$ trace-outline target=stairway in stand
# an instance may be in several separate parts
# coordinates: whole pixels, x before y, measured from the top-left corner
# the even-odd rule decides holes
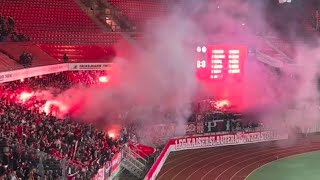
[[[143,179],[143,178],[147,171],[148,163],[147,159],[144,158],[139,155],[133,151],[126,147],[125,146],[122,150],[122,156],[121,167],[125,170],[123,170],[121,175],[118,176],[130,176],[130,174],[134,175],[135,177],[135,179]]]

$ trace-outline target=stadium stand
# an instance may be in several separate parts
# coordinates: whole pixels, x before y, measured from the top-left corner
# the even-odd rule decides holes
[[[90,86],[99,84],[99,78],[106,73],[101,71],[80,72],[65,72],[24,79],[18,81],[0,84],[0,179],[41,179],[64,179],[66,174],[77,179],[90,179],[96,175],[99,168],[106,167],[112,169],[111,165],[105,166],[118,153],[121,148],[122,142],[118,139],[111,138],[106,132],[91,125],[85,124],[70,116],[58,117],[55,109],[44,110],[44,104],[49,101],[28,96],[27,100],[22,100],[22,92],[29,91],[36,92],[53,88],[56,96],[76,85]],[[20,63],[20,56],[25,52],[32,54],[32,67],[56,64],[64,62],[64,56],[68,55],[68,62],[110,62],[115,53],[111,46],[123,39],[122,33],[106,32],[89,16],[83,11],[77,1],[69,0],[0,0],[0,15],[13,17],[16,30],[29,36],[32,42],[0,42],[0,71],[19,69],[24,67]],[[208,108],[203,110],[201,105],[196,104],[187,126],[187,134],[194,135],[203,135],[203,133],[239,133],[249,131],[261,130],[264,125],[253,121],[242,121],[233,113],[216,113],[217,109],[212,110],[211,101],[203,106]],[[167,11],[166,5],[156,0],[102,0],[111,4],[134,24],[141,27],[153,17],[159,17]],[[288,63],[288,57],[284,54],[292,54],[291,42],[283,40],[271,35],[258,37],[255,46],[259,53],[268,56],[282,63]],[[145,130],[145,136],[152,136],[153,141],[160,141],[158,134],[164,135],[158,126],[149,131]],[[142,42],[147,35],[141,33],[131,32],[131,38]],[[171,136],[174,131],[168,126],[161,127]],[[211,120],[218,120],[216,127],[211,124]],[[168,113],[168,121],[170,116],[174,117],[174,113]],[[306,23],[310,29],[310,24]],[[128,109],[126,113],[131,113]]]
[[[293,44],[298,43],[294,41],[292,41],[281,39],[280,38],[275,36],[269,35],[269,36],[265,37],[276,46],[280,48],[281,48],[281,49],[286,55],[291,56],[293,55],[294,49]]]
[[[153,17],[158,17],[162,15],[166,12],[166,7],[162,4],[157,1],[151,0],[142,0],[144,1],[138,0],[108,0],[108,2],[112,3],[119,11],[123,13],[123,15],[127,16],[129,20],[139,27],[143,26],[144,22],[145,23]]]
[[[42,44],[55,44],[82,45],[89,44],[104,45],[108,46],[112,45],[122,38],[122,35],[119,33],[113,33],[107,32],[109,33],[101,32],[69,32],[62,30],[53,31],[47,30],[42,31],[38,30],[36,34],[32,33],[30,34],[31,40],[37,43]]]
[[[19,61],[19,57],[23,52],[27,52],[33,54],[32,66],[37,66],[55,64],[63,61],[63,54],[67,54],[71,62],[95,61],[99,62],[104,61],[108,61],[114,56],[114,52],[110,46],[122,39],[121,33],[115,33],[105,32],[81,10],[78,4],[74,1],[45,1],[33,0],[27,3],[20,1],[13,1],[3,0],[3,4],[0,8],[0,14],[6,17],[13,17],[15,24],[15,28],[31,37],[32,43],[16,44],[11,43],[0,44],[0,51],[10,58],[18,62]],[[2,69],[8,69],[5,65]]]
[[[281,66],[282,64],[287,62],[289,61],[287,57],[283,54],[281,52],[277,51],[275,47],[267,41],[266,40],[263,36],[257,36],[255,39],[255,46],[258,52],[257,57],[259,59],[260,59],[261,55],[269,59],[275,63],[274,65],[277,67]]]
[[[92,44],[111,45],[121,38],[121,34],[115,33],[106,33],[88,16],[86,14],[75,1],[47,0],[32,0],[27,2],[18,0],[1,0],[0,13],[4,16],[12,16],[15,20],[17,30],[26,34],[30,37],[33,42],[40,43],[49,43],[72,44]]]

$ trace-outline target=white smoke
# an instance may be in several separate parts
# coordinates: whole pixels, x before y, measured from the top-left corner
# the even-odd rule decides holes
[[[320,125],[320,117],[319,108],[320,106],[319,101],[320,99],[318,86],[320,57],[316,53],[319,49],[318,47],[314,48],[304,47],[303,49],[300,44],[300,49],[298,49],[297,57],[295,59],[295,66],[294,73],[297,74],[299,79],[293,87],[292,89],[285,89],[289,92],[295,91],[291,99],[296,104],[294,110],[290,110],[286,113],[287,117],[286,122],[291,126],[296,126],[303,129],[309,128],[313,128]]]
[[[115,58],[110,73],[110,86],[102,87],[92,87],[88,88],[80,87],[74,87],[66,91],[56,98],[72,106],[77,106],[76,113],[77,118],[89,120],[104,119],[104,124],[115,123],[120,123],[115,116],[109,115],[119,112],[131,111],[134,107],[134,113],[129,113],[128,118],[135,121],[139,124],[142,131],[151,126],[166,123],[176,123],[176,134],[183,135],[186,122],[191,113],[190,103],[195,95],[198,87],[195,75],[195,62],[194,55],[196,42],[202,35],[197,25],[193,21],[179,13],[175,13],[167,16],[160,23],[155,25],[151,23],[145,27],[145,31],[151,35],[146,38],[145,47],[136,47],[134,51],[130,56]],[[171,122],[167,120],[167,112],[173,113],[174,117]],[[127,51],[121,47],[116,51]],[[161,20],[157,19],[158,23]]]
[[[190,104],[195,94],[197,86],[197,81],[195,75],[195,60],[193,54],[195,51],[195,47],[188,44],[194,44],[195,38],[191,35],[199,33],[197,25],[188,18],[184,18],[179,14],[175,14],[170,16],[165,17],[161,23],[155,25],[151,23],[152,25],[146,27],[146,31],[150,34],[146,43],[147,47],[136,50],[136,56],[125,59],[115,59],[114,63],[117,68],[117,80],[119,80],[116,91],[120,92],[125,104],[133,104],[146,110],[134,118],[142,120],[145,127],[165,122],[165,114],[158,113],[157,115],[151,112],[154,107],[158,107],[159,112],[172,112],[176,113],[175,120],[179,128],[186,123],[186,120],[191,113]]]

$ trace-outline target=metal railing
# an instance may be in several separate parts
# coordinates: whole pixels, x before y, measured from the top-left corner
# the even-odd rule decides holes
[[[135,153],[134,151],[129,148],[123,148],[122,150],[124,154],[126,154],[138,161],[140,163],[142,164],[140,165],[146,166],[147,162],[147,160],[139,155],[140,154]]]

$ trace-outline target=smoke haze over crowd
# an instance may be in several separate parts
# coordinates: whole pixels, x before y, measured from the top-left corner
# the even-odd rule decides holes
[[[188,117],[191,113],[191,108],[189,104],[199,92],[210,95],[210,89],[202,90],[203,85],[198,82],[195,75],[195,61],[194,56],[195,48],[199,43],[206,44],[234,44],[246,45],[259,51],[262,35],[273,34],[281,39],[283,34],[291,35],[282,39],[292,39],[292,35],[299,36],[298,41],[292,41],[295,56],[290,63],[296,65],[290,65],[286,62],[281,63],[280,75],[275,73],[273,68],[261,62],[256,56],[249,57],[246,63],[245,76],[243,82],[245,88],[241,91],[233,91],[239,96],[243,97],[245,110],[259,112],[260,120],[267,121],[279,122],[285,119],[289,124],[301,127],[305,125],[313,126],[318,123],[319,115],[319,93],[317,85],[319,57],[315,54],[319,47],[311,47],[301,40],[306,35],[297,22],[289,23],[290,27],[277,27],[268,20],[273,16],[267,18],[271,6],[263,1],[252,5],[253,1],[231,0],[233,1],[207,1],[202,3],[198,1],[191,1],[187,8],[187,13],[178,7],[170,11],[169,15],[154,19],[146,26],[145,31],[148,35],[144,40],[144,46],[135,48],[133,53],[128,53],[127,56],[115,58],[110,72],[110,85],[105,87],[97,87],[83,88],[75,87],[61,94],[58,98],[71,106],[78,108],[76,115],[83,119],[104,119],[103,123],[111,123],[109,113],[131,108],[142,109],[134,114],[130,118],[142,121],[145,126],[159,122],[164,122],[165,115],[151,112],[153,107],[157,107],[164,112],[171,111],[176,112],[176,124],[181,125],[185,124]],[[280,16],[281,8],[277,9],[277,23],[285,23],[288,15]],[[130,49],[124,49],[120,45],[117,49],[119,55]],[[293,104],[296,110],[287,110]],[[156,21],[156,25],[151,22]]]

